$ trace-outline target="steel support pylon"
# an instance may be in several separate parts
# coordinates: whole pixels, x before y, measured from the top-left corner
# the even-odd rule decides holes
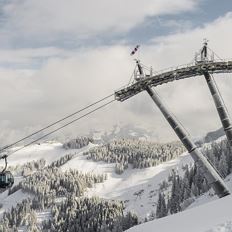
[[[212,96],[217,110],[224,130],[228,141],[231,146],[232,144],[232,124],[228,113],[225,105],[218,89],[215,82],[209,72],[205,71],[204,74],[206,81]]]
[[[230,194],[229,190],[225,184],[223,180],[218,173],[201,152],[194,143],[183,127],[168,110],[162,102],[157,93],[151,89],[152,88],[148,86],[147,85],[146,90],[152,99],[158,107],[163,114],[166,119],[177,135],[199,168],[199,169],[202,174],[206,178],[208,183],[212,186],[215,192],[220,198]]]

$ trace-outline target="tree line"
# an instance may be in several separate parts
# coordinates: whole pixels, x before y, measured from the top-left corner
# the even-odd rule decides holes
[[[173,159],[177,157],[186,150],[180,142],[162,143],[164,144],[138,140],[121,139],[119,140],[115,140],[104,145],[93,148],[88,151],[83,153],[89,159],[96,161],[103,161],[109,163],[115,163],[115,171],[119,174],[123,173],[125,169],[127,169],[129,164],[131,164],[133,168],[145,168],[155,166],[159,164]]]
[[[203,194],[209,190],[209,186],[206,179],[204,178],[196,164],[192,167],[187,166],[183,167],[184,171],[184,175],[182,177],[177,171],[173,171],[168,180],[169,183],[165,183],[166,188],[160,188],[156,211],[156,218],[167,216],[167,215],[176,213],[185,209],[193,202],[195,198]],[[227,140],[224,140],[220,142],[215,142],[208,146],[202,148],[203,153],[214,167],[220,174],[224,178],[232,172],[232,149]]]
[[[68,149],[79,149],[83,147],[88,145],[89,143],[93,143],[93,139],[88,137],[76,137],[78,138],[74,139],[68,141],[63,144],[63,148]]]
[[[77,198],[73,195],[68,197],[68,199],[60,204],[53,205],[51,210],[52,212],[52,219],[44,223],[43,226],[44,231],[49,231],[54,232],[59,231],[82,232],[120,232],[128,229],[133,226],[138,224],[138,219],[136,215],[129,212],[126,215],[124,212],[124,206],[122,202],[116,201],[110,201],[101,199],[97,197],[91,198]]]
[[[24,180],[14,187],[10,194],[20,189],[24,192],[29,193],[32,197],[25,200],[13,207],[8,212],[4,212],[3,217],[0,223],[0,231],[7,232],[16,231],[21,225],[29,231],[37,232],[38,231],[81,231],[91,232],[96,231],[102,232],[111,231],[123,231],[138,223],[138,217],[130,212],[126,214],[124,212],[124,204],[120,201],[113,201],[96,198],[88,198],[84,197],[84,191],[88,188],[93,187],[95,183],[100,183],[107,179],[107,174],[82,173],[75,170],[70,170],[63,172],[58,168],[70,160],[73,156],[73,154],[69,154],[50,164],[50,165],[33,172],[30,175],[26,176]],[[48,221],[44,221],[41,226],[37,224],[36,217],[36,212],[45,210],[50,208],[51,212],[51,217]],[[56,199],[62,199],[59,201]]]

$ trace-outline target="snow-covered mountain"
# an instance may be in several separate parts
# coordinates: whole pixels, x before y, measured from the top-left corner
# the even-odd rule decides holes
[[[94,139],[95,142],[108,142],[114,139],[120,139],[124,138],[129,139],[140,139],[145,140],[154,139],[155,137],[154,133],[140,126],[136,126],[132,124],[121,125],[117,124],[112,127],[112,128],[107,130],[103,130],[99,129],[99,130],[91,130],[87,136]]]
[[[205,143],[208,143],[216,140],[221,137],[225,135],[224,129],[222,128],[220,128],[214,131],[208,132],[205,137],[204,140]]]
[[[32,145],[10,156],[8,160],[10,166],[14,166],[15,178],[15,187],[26,178],[20,171],[20,167],[35,160],[45,160],[47,166],[52,164],[65,157],[70,156],[65,162],[59,164],[57,167],[63,173],[70,170],[76,170],[83,173],[90,173],[96,175],[107,175],[107,179],[102,182],[96,183],[87,189],[84,194],[85,197],[99,197],[108,200],[123,201],[125,206],[124,212],[133,212],[137,214],[140,222],[145,222],[156,209],[161,183],[169,178],[175,168],[181,177],[184,173],[186,165],[193,166],[193,161],[189,154],[185,152],[175,159],[163,163],[153,167],[138,169],[134,169],[131,165],[120,175],[115,173],[115,163],[109,163],[101,161],[96,162],[84,154],[91,149],[100,145],[91,143],[79,149],[67,149],[61,143],[55,142],[44,143]],[[220,231],[216,229],[224,226],[230,228],[232,219],[227,212],[231,212],[228,206],[231,201],[230,197],[216,201],[217,197],[213,196],[211,192],[208,192],[198,198],[194,198],[193,203],[188,206],[188,209],[180,213],[159,219],[133,227],[128,231],[152,231],[152,228],[160,228],[157,230],[162,232],[169,231],[191,231],[186,229],[183,224],[183,230],[180,230],[178,226],[181,221],[190,220],[192,231],[218,231]],[[4,212],[8,211],[19,203],[28,198],[34,199],[34,194],[23,191],[19,188],[9,194],[7,190],[0,194],[1,207],[0,212],[0,218],[2,218]],[[38,225],[52,217],[52,209],[43,209],[36,212],[36,218]],[[213,207],[219,207],[217,202],[221,202],[227,207],[220,218],[217,213],[213,214],[211,211]],[[210,216],[206,214],[208,212],[219,219],[213,221],[214,223],[209,222]],[[231,176],[227,176],[227,182],[231,188],[230,180]],[[116,126],[115,131],[109,134],[118,134]],[[62,201],[63,198],[57,198],[56,201]],[[24,227],[20,227],[21,231],[26,231]],[[201,218],[201,223],[194,225]],[[204,212],[202,217],[199,216],[200,212]],[[29,176],[34,173],[29,171]],[[166,191],[171,191],[169,186]],[[210,143],[204,146],[209,147]]]
[[[225,133],[223,128],[221,126],[221,128],[209,132],[205,135],[195,139],[195,142],[199,144],[209,143],[219,139],[219,138],[223,138],[221,137],[225,136]]]
[[[232,203],[232,196],[227,196],[227,197],[206,203],[202,201],[200,206],[186,210],[177,214],[173,215],[149,222],[133,227],[127,231],[129,232],[149,232],[153,231],[168,232],[232,232],[232,211],[231,207]]]
[[[66,150],[61,143],[51,142],[33,145],[10,156],[8,160],[10,166],[22,165],[30,161],[44,159],[48,165],[62,157],[68,154],[74,154],[74,157],[69,161],[60,167],[62,171],[72,169],[87,173],[89,172],[99,174],[106,173],[108,176],[107,180],[102,183],[97,184],[92,188],[88,189],[86,196],[98,196],[107,199],[115,199],[124,201],[126,206],[126,210],[131,210],[136,213],[142,219],[148,215],[155,207],[158,195],[159,186],[162,181],[168,178],[168,176],[173,168],[178,168],[180,171],[182,166],[192,163],[191,157],[186,153],[182,154],[179,158],[170,161],[157,166],[143,169],[134,169],[130,166],[121,176],[115,173],[115,163],[96,162],[87,158],[83,153],[94,147],[99,146],[91,143],[89,145],[80,149],[72,149]],[[12,198],[12,196],[7,196],[4,192],[2,200],[3,204],[7,209],[15,205],[17,201],[9,201],[9,197]],[[21,175],[15,177],[16,184],[23,179]],[[0,212],[0,213],[0,217],[4,210],[4,206]],[[18,194],[24,198],[22,193],[16,193],[18,197]]]

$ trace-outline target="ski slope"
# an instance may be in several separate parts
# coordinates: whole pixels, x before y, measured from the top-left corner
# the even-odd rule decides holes
[[[206,193],[196,199],[186,210],[173,215],[168,216],[160,219],[156,219],[152,221],[131,228],[126,232],[151,232],[155,231],[160,232],[232,232],[232,195],[219,199],[217,196],[212,194],[213,193],[212,189]],[[232,173],[225,180],[226,184],[232,193]]]
[[[61,167],[60,167],[62,171],[73,169],[83,172],[100,173],[107,173],[108,179],[103,183],[95,184],[94,188],[88,189],[86,196],[98,196],[102,198],[121,200],[125,202],[126,210],[130,210],[138,214],[141,220],[142,220],[153,211],[155,211],[158,194],[159,185],[163,180],[167,179],[172,169],[178,168],[181,173],[182,169],[182,166],[193,162],[190,156],[186,153],[183,154],[176,159],[159,165],[157,166],[144,169],[132,169],[130,166],[123,174],[119,175],[115,173],[115,164],[113,164],[102,162],[96,162],[88,159],[82,153],[97,145],[91,144],[81,149],[73,149],[67,150],[63,148],[61,143],[49,142],[32,145],[10,156],[9,157],[9,165],[20,165],[33,160],[45,159],[47,164],[52,162],[67,154],[76,154],[73,158]],[[15,176],[15,183],[22,181],[22,177],[18,176]],[[12,203],[2,209],[0,217],[5,208],[7,209],[15,204]],[[2,199],[2,201],[8,201],[9,196],[5,195]],[[24,197],[22,194],[22,200]],[[21,200],[17,198],[19,202]]]
[[[11,208],[16,206],[18,202],[20,202],[25,199],[30,198],[32,197],[29,194],[21,192],[23,191],[21,190],[19,190],[14,193],[8,196],[8,191],[6,191],[0,194],[0,201],[2,205],[2,206],[0,210],[0,220],[2,217],[4,212],[10,210]]]
[[[93,144],[90,144],[87,146],[80,149],[71,149],[67,150],[63,148],[61,143],[55,142],[47,142],[45,143],[37,144],[29,146],[13,154],[8,157],[8,162],[9,166],[13,166],[22,165],[28,162],[43,159],[46,161],[46,165],[50,164],[50,163],[59,159],[67,154],[78,154],[88,150],[92,147],[97,146]],[[17,205],[17,203],[23,201],[21,200],[26,199],[29,197],[33,197],[28,194],[24,193],[20,190],[17,191],[11,195],[8,196],[8,189],[0,194],[0,203],[3,205],[0,209],[0,219],[5,211],[9,210],[13,207]],[[14,185],[16,185],[23,180],[22,176],[15,175],[14,177],[15,181]],[[13,149],[13,151],[21,147],[17,147]],[[42,212],[38,217],[39,220],[42,214]],[[2,166],[5,163],[1,163]]]
[[[156,220],[139,225],[135,227],[130,228],[127,232],[155,232],[153,231],[162,232],[232,232],[232,196],[228,196],[221,199],[216,200],[202,205],[179,213]]]
[[[126,210],[130,210],[136,213],[142,219],[147,216],[153,211],[155,210],[158,197],[159,184],[163,181],[167,179],[172,170],[178,168],[180,173],[182,170],[182,166],[193,162],[191,157],[186,153],[184,153],[176,159],[170,161],[157,166],[144,169],[134,169],[130,168],[126,170],[123,174],[119,175],[114,172],[114,169],[108,172],[108,179],[103,183],[96,184],[94,188],[89,189],[86,195],[91,197],[92,196],[97,196],[108,199],[116,199],[125,201]]]
[[[9,155],[8,160],[9,165],[13,166],[20,165],[24,164],[31,161],[36,160],[44,159],[46,162],[46,164],[49,164],[54,161],[57,160],[63,156],[70,153],[79,152],[83,151],[90,148],[90,147],[94,145],[91,144],[88,146],[81,149],[73,149],[67,150],[63,148],[61,143],[57,142],[44,142],[46,143],[37,144],[26,147],[23,149],[11,155]],[[21,147],[14,147],[16,148],[10,150],[13,151],[18,149]]]
[[[47,142],[30,146],[21,151],[9,156],[9,165],[20,165],[33,160],[45,159],[47,164],[52,162],[67,154],[75,154],[72,159],[60,167],[62,171],[73,169],[83,172],[102,173],[107,173],[108,179],[103,183],[97,184],[86,192],[87,197],[98,196],[102,198],[120,200],[125,201],[126,211],[131,210],[138,214],[141,221],[152,212],[156,210],[156,204],[158,196],[159,184],[164,180],[166,180],[173,169],[177,169],[181,175],[183,171],[182,167],[193,163],[192,159],[188,153],[184,153],[177,158],[154,167],[143,169],[132,169],[130,166],[123,174],[119,175],[115,173],[114,168],[115,164],[110,164],[103,162],[95,162],[86,158],[82,153],[97,145],[91,144],[81,149],[64,150],[61,143]],[[217,232],[232,231],[232,200],[230,196],[222,199],[217,200],[216,196],[211,197],[209,192],[195,200],[195,201],[186,211],[157,220],[152,221],[132,228],[127,231],[131,232],[144,231],[142,232],[153,231],[164,232],[166,231],[171,232],[180,231],[191,232]],[[0,211],[0,218],[4,211],[9,209],[24,199],[30,196],[20,190],[9,196],[6,191],[0,194],[0,201],[2,204]],[[40,223],[50,217],[50,211],[38,213],[37,217]],[[232,176],[227,177],[227,183],[232,190]],[[16,182],[22,181],[22,177],[16,176]],[[230,228],[227,230],[224,228]],[[205,145],[210,146],[210,144]]]
[[[135,212],[139,217],[142,220],[151,213],[155,209],[158,196],[159,185],[162,181],[167,179],[173,168],[174,169],[179,169],[180,175],[182,171],[182,166],[187,164],[191,164],[193,161],[189,154],[185,153],[178,157],[178,158],[159,165],[155,167],[152,167],[144,169],[132,169],[131,166],[121,174],[119,175],[115,173],[115,164],[109,164],[101,161],[97,162],[87,159],[80,151],[73,159],[69,161],[60,168],[64,171],[71,169],[69,168],[78,170],[82,172],[101,173],[106,173],[108,177],[107,180],[102,183],[97,184],[92,188],[87,190],[86,196],[90,197],[97,196],[106,199],[112,199],[121,200],[125,202],[126,210]]]

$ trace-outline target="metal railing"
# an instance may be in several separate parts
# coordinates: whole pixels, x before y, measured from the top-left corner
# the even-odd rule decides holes
[[[210,64],[224,62],[232,62],[232,58],[228,59],[216,59],[207,61],[203,61],[198,63],[195,61],[194,61],[190,63],[180,65],[176,66],[174,66],[162,69],[157,71],[153,70],[153,79],[155,76],[159,76],[166,73],[180,70],[186,68],[188,68],[204,64]],[[136,82],[134,78],[133,81],[132,81],[129,83],[116,90],[115,92],[120,91],[120,90],[128,87],[132,85]],[[146,69],[148,69],[147,66]]]

